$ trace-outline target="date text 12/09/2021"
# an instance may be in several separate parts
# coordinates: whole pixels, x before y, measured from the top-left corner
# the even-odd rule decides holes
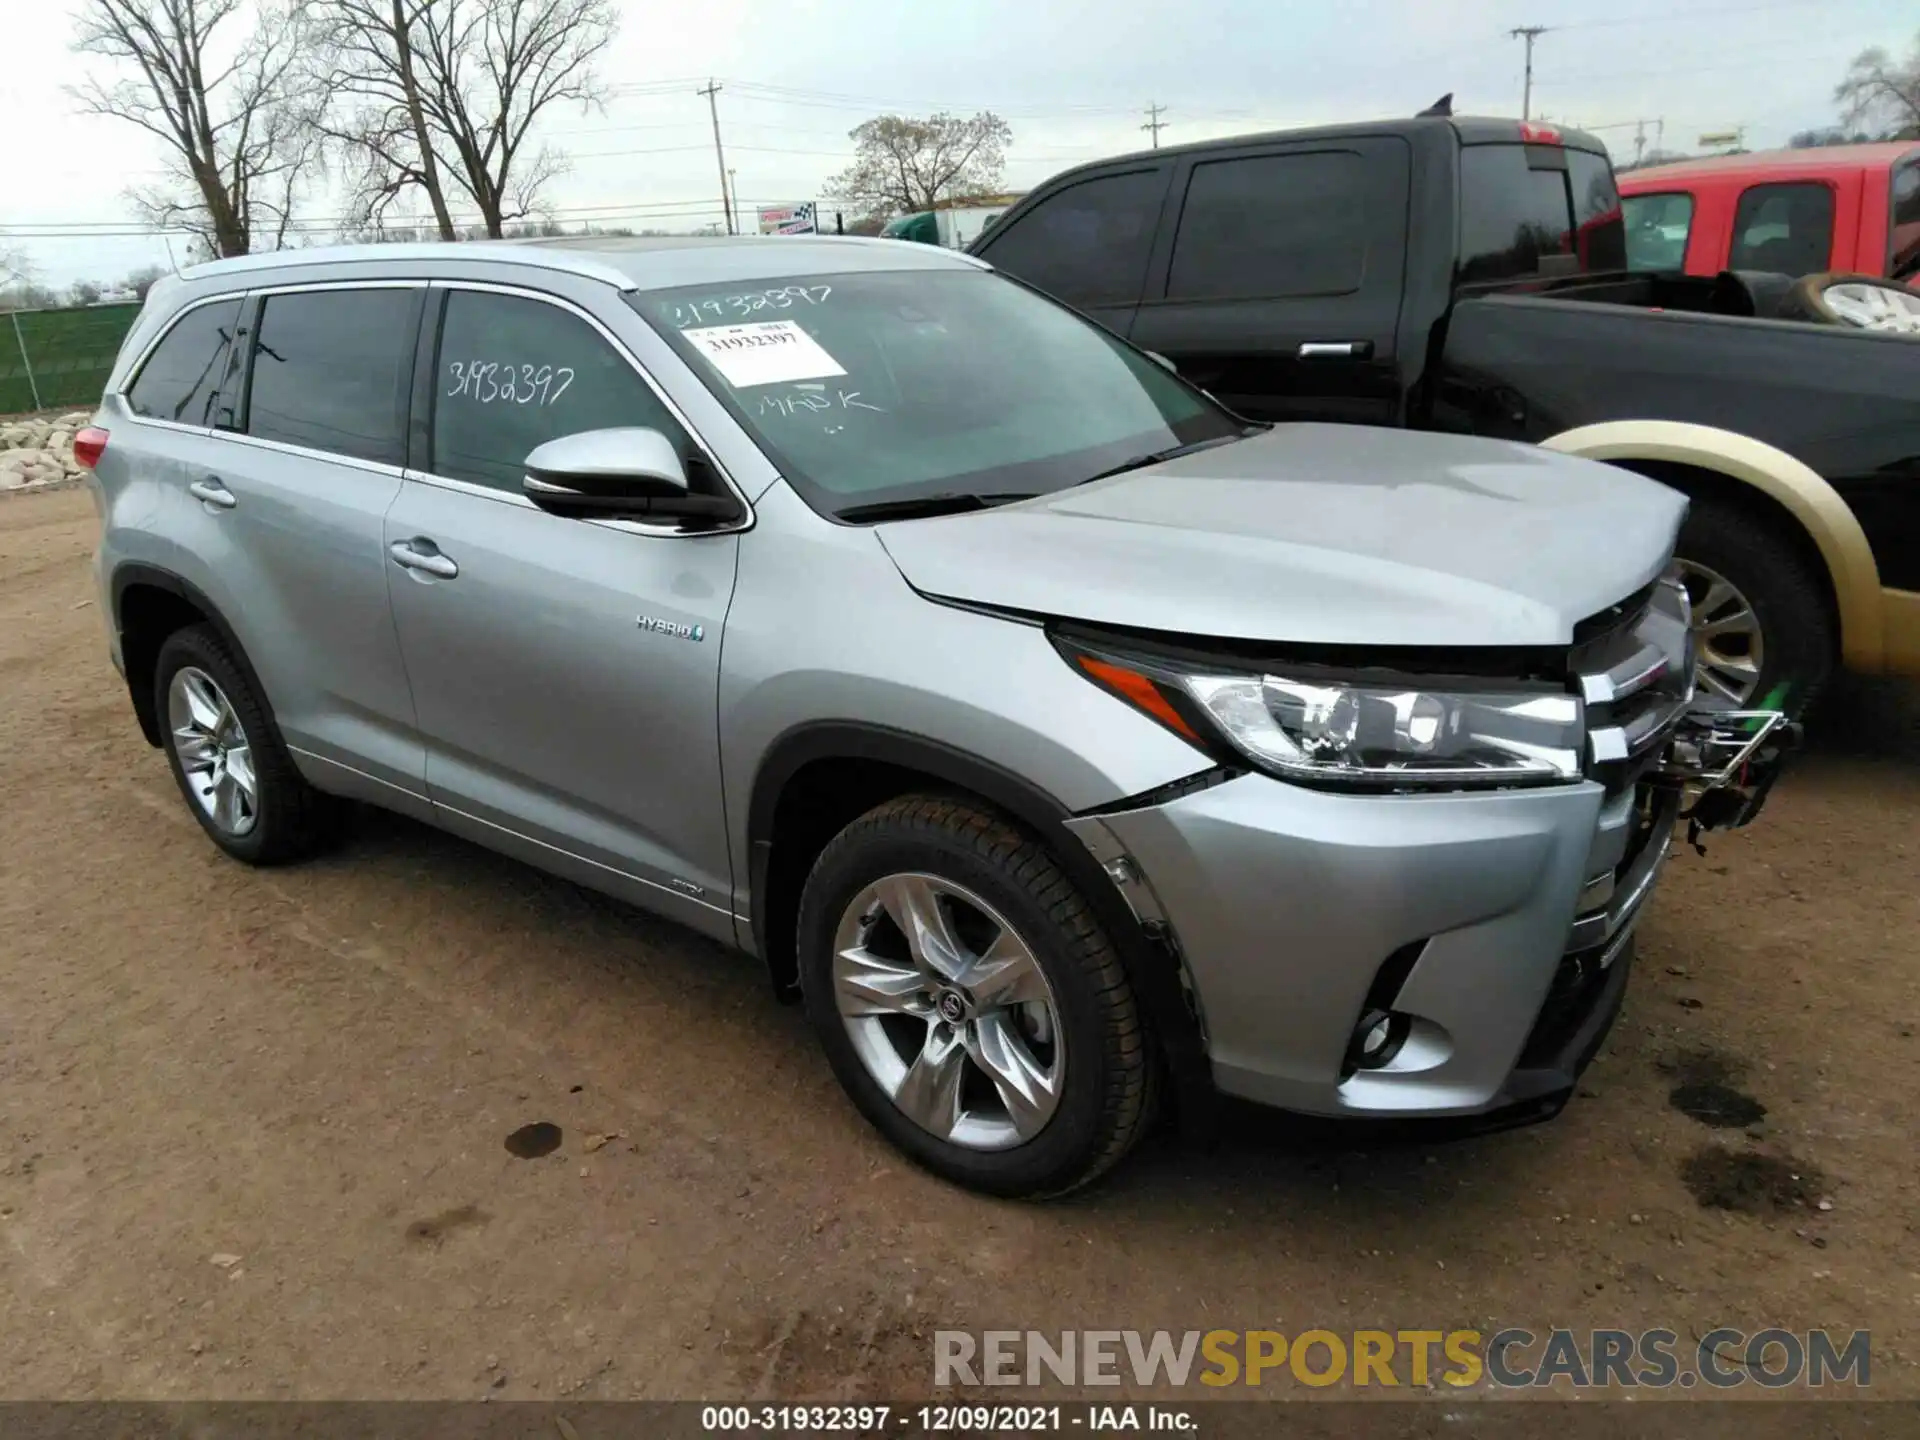
[[[933,1435],[949,1433],[1027,1433],[1153,1431],[1189,1434],[1199,1429],[1190,1411],[1176,1406],[1136,1404],[1059,1405],[1016,1405],[946,1404],[907,1406],[822,1404],[812,1405],[706,1406],[701,1411],[701,1431],[716,1435],[738,1433],[782,1434],[832,1432],[860,1435]]]

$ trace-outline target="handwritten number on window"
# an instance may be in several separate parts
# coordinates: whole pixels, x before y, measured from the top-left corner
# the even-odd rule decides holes
[[[796,285],[729,296],[719,299],[673,304],[673,322],[683,329],[711,325],[718,321],[739,318],[761,310],[794,308],[798,303],[809,306],[823,304],[831,293],[831,285]]]
[[[511,362],[451,361],[447,366],[450,388],[444,393],[447,398],[464,396],[484,405],[499,402],[547,406],[556,402],[570,385],[575,373],[574,368]]]

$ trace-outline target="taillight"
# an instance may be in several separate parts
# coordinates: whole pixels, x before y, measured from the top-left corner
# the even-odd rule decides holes
[[[105,450],[110,434],[105,428],[88,426],[75,433],[72,446],[75,462],[89,469],[94,468]]]
[[[1556,145],[1562,144],[1562,133],[1555,127],[1534,122],[1523,121],[1520,126],[1521,141],[1528,143],[1540,143]]]

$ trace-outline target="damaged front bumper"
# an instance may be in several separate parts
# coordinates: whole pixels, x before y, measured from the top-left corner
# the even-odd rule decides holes
[[[1226,1094],[1309,1115],[1383,1119],[1444,1117],[1513,1124],[1554,1114],[1603,1040],[1624,998],[1633,931],[1655,887],[1678,820],[1697,844],[1700,831],[1746,825],[1757,815],[1799,730],[1775,712],[1691,711],[1679,720],[1663,753],[1633,784],[1614,790],[1592,780],[1562,787],[1444,794],[1374,795],[1315,791],[1258,774],[1216,773],[1164,802],[1080,816],[1067,823],[1114,881],[1144,927],[1176,956],[1202,1031],[1213,1084]]]

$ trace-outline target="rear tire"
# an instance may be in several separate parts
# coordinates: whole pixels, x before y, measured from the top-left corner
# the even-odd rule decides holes
[[[1838,647],[1825,586],[1796,548],[1767,521],[1749,509],[1717,500],[1695,500],[1690,507],[1676,551],[1694,608],[1696,678],[1701,696],[1737,708],[1780,708],[1797,718],[1815,702],[1832,674]],[[1743,640],[1737,620],[1743,609],[1751,617],[1752,637]]]
[[[881,1133],[920,1165],[961,1186],[1008,1197],[1055,1196],[1088,1184],[1121,1160],[1149,1124],[1157,1083],[1145,1025],[1118,955],[1087,903],[1039,841],[996,814],[964,799],[915,794],[886,802],[848,825],[820,854],[803,889],[796,937],[806,1010],[834,1071],[856,1106]],[[996,999],[995,975],[1006,974],[1007,955],[1021,957],[1025,1001]],[[906,938],[928,898],[933,912],[918,944]],[[950,1083],[916,1078],[935,1073],[956,1075]]]
[[[189,810],[216,845],[235,859],[263,867],[304,858],[336,836],[343,803],[314,789],[298,773],[264,701],[217,633],[206,625],[178,629],[162,643],[155,666],[155,710],[162,728],[163,749]]]

